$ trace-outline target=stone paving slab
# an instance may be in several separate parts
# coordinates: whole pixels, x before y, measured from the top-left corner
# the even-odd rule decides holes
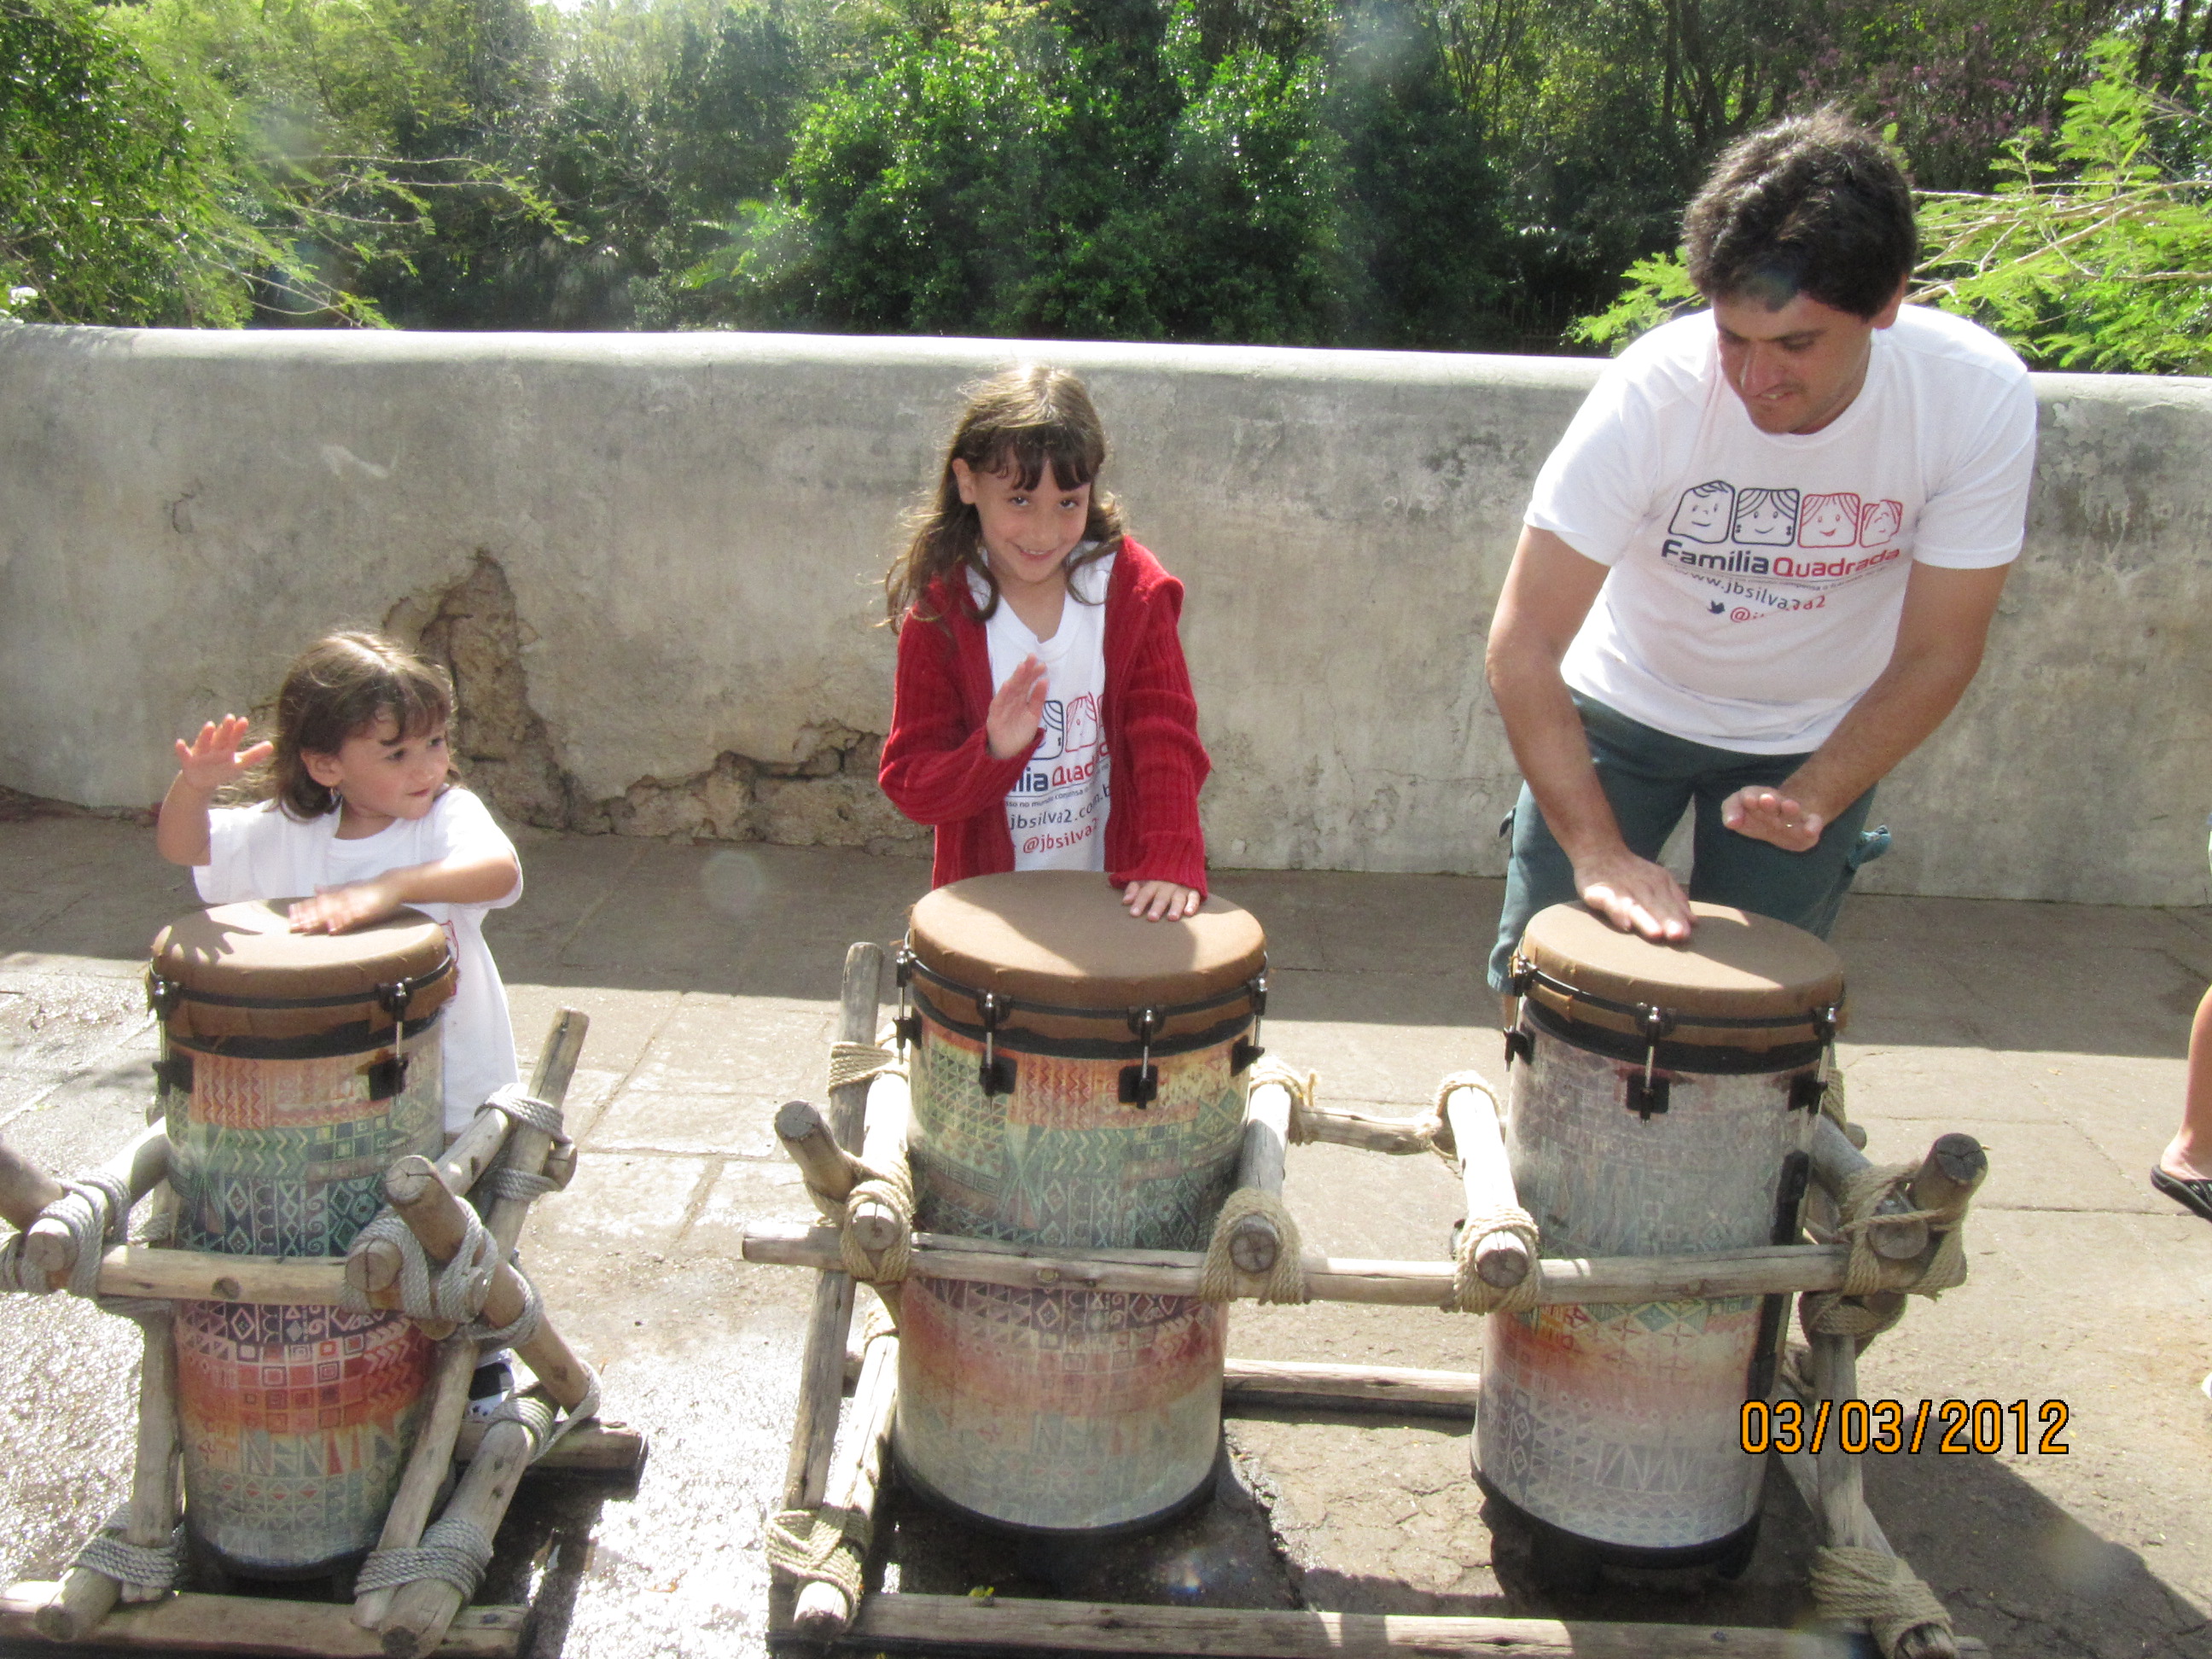
[[[2212,1519],[2200,1497],[2212,1455],[2212,1407],[2195,1389],[2212,1364],[2212,1231],[2147,1191],[2142,1175],[2173,1123],[2189,1017],[2212,969],[2212,913],[1859,897],[1847,907],[1838,941],[1851,969],[1852,1022],[1838,1053],[1875,1157],[1905,1161],[1953,1127],[1984,1139],[1994,1166],[1970,1234],[1972,1278],[1870,1349],[1861,1379],[1873,1398],[2065,1401],[2067,1453],[1869,1457],[1869,1487],[1885,1528],[1972,1633],[2033,1659],[2212,1653]],[[608,1413],[648,1429],[653,1453],[634,1491],[539,1477],[503,1538],[488,1595],[538,1594],[531,1653],[611,1658],[759,1653],[766,1600],[759,1540],[781,1483],[808,1275],[744,1264],[738,1238],[746,1219],[805,1220],[811,1209],[769,1127],[781,1099],[819,1099],[844,946],[896,934],[927,865],[844,852],[524,836],[527,893],[489,927],[526,1052],[563,1004],[593,1018],[569,1111],[586,1152],[577,1182],[534,1217],[523,1255],[574,1340],[604,1367]],[[1468,1425],[1445,1419],[1294,1420],[1279,1413],[1232,1420],[1212,1519],[1131,1548],[1055,1553],[967,1535],[907,1504],[886,1510],[887,1574],[907,1589],[970,1589],[1352,1609],[1786,1623],[1802,1615],[1811,1529],[1786,1480],[1770,1479],[1758,1555],[1735,1586],[1614,1583],[1577,1596],[1543,1588],[1510,1528],[1493,1534],[1468,1470]],[[139,828],[94,819],[40,817],[0,830],[0,1137],[59,1170],[96,1161],[143,1121],[155,1041],[137,985],[146,940],[191,896]],[[1443,877],[1227,872],[1220,890],[1254,909],[1271,932],[1270,1050],[1319,1074],[1328,1098],[1401,1114],[1426,1103],[1442,1074],[1472,1064],[1498,1074],[1495,1004],[1479,981],[1498,885]],[[0,1298],[0,1574],[44,1577],[122,1496],[134,1333],[66,1298]],[[1339,1255],[1439,1257],[1459,1206],[1455,1181],[1440,1160],[1298,1148],[1286,1190],[1310,1242]],[[1477,1322],[1425,1310],[1240,1305],[1232,1313],[1232,1353],[1471,1370],[1480,1352]]]

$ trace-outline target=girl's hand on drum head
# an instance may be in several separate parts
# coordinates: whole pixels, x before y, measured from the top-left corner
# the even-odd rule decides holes
[[[179,739],[175,744],[180,774],[188,787],[199,793],[211,795],[246,771],[268,759],[273,753],[273,744],[264,741],[241,751],[238,746],[246,735],[250,723],[246,719],[227,714],[220,722],[206,722],[191,743]]]
[[[1133,916],[1153,921],[1164,920],[1181,921],[1195,913],[1203,900],[1198,890],[1171,882],[1158,879],[1130,884],[1123,891],[1122,901]]]
[[[1658,942],[1674,944],[1689,939],[1694,922],[1686,894],[1673,875],[1662,865],[1637,856],[1624,846],[1610,855],[1577,861],[1574,873],[1583,902],[1614,927]]]
[[[333,887],[319,888],[314,897],[295,902],[289,914],[291,931],[304,933],[341,933],[388,916],[401,907],[401,898],[388,878],[380,878]]]
[[[1827,822],[1820,814],[1805,808],[1801,803],[1771,788],[1747,787],[1729,797],[1722,807],[1723,822],[1730,830],[1795,852],[1808,851],[1817,844]]]
[[[1042,664],[1033,655],[1024,659],[998,689],[987,711],[986,729],[988,747],[994,758],[1010,759],[1029,749],[1042,720],[1047,691],[1047,672]]]

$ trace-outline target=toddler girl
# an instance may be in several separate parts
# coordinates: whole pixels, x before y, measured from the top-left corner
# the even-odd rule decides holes
[[[176,743],[180,769],[160,807],[156,846],[169,861],[192,867],[199,896],[211,904],[307,895],[289,907],[294,931],[343,933],[412,905],[445,927],[459,970],[443,1036],[445,1129],[449,1136],[465,1127],[489,1094],[519,1078],[503,985],[481,932],[485,912],[513,903],[522,890],[515,848],[477,797],[452,782],[447,741],[453,696],[446,674],[372,634],[339,633],[321,640],[293,663],[279,692],[274,739],[240,750],[249,722],[233,714],[204,725],[194,741]],[[216,795],[266,763],[265,799],[254,805],[210,808]]]
[[[886,795],[908,817],[935,827],[933,884],[1012,869],[1103,870],[1133,915],[1179,921],[1194,912],[1206,895],[1205,850],[1196,799],[1210,763],[1196,732],[1194,701],[1176,632],[1183,587],[1126,532],[1116,501],[1096,484],[1107,453],[1102,427],[1081,381],[1064,370],[1029,365],[969,387],[933,496],[911,516],[911,540],[884,577],[888,611],[899,629],[895,708],[879,774]]]

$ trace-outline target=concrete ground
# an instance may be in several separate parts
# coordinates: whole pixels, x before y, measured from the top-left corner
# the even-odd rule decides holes
[[[1993,1170],[1971,1226],[1972,1279],[1877,1343],[1861,1366],[1870,1398],[2064,1401],[2066,1453],[1868,1457],[1870,1498],[1889,1534],[1972,1633],[2021,1658],[2212,1654],[2212,1408],[2197,1386],[2212,1365],[2212,1229],[2148,1192],[2143,1179],[2177,1113],[2188,1018],[2212,970],[2212,913],[1862,897],[1847,908],[1838,940],[1851,971],[1853,1017],[1841,1054],[1876,1158],[1913,1158],[1942,1131],[1966,1129],[1989,1146]],[[605,1369],[606,1412],[651,1433],[652,1460],[633,1490],[538,1477],[503,1535],[490,1593],[537,1595],[532,1653],[589,1659],[757,1653],[763,1648],[766,1582],[759,1541],[784,1466],[808,1275],[739,1261],[745,1218],[804,1219],[809,1209],[769,1127],[781,1099],[820,1098],[845,945],[896,936],[927,866],[842,852],[547,837],[523,843],[528,893],[490,927],[526,1050],[564,1003],[593,1021],[568,1110],[586,1153],[574,1186],[543,1203],[523,1243],[527,1263],[574,1340]],[[1141,1547],[1057,1555],[965,1535],[895,1502],[884,1571],[904,1588],[1139,1597],[1229,1604],[1786,1624],[1801,1616],[1811,1531],[1786,1480],[1771,1480],[1759,1554],[1736,1586],[1620,1584],[1566,1596],[1533,1583],[1523,1546],[1486,1528],[1462,1421],[1236,1419],[1218,1504],[1181,1531]],[[191,895],[141,828],[95,819],[33,815],[0,826],[0,1137],[59,1172],[97,1160],[142,1121],[155,1043],[138,982],[145,941]],[[1271,935],[1270,1050],[1319,1073],[1329,1097],[1408,1112],[1452,1069],[1497,1063],[1477,963],[1498,905],[1497,884],[1451,878],[1229,872],[1219,890],[1255,912]],[[59,1297],[0,1299],[0,1582],[49,1576],[124,1493],[131,1328]],[[1443,1165],[1309,1146],[1294,1152],[1288,1194],[1310,1243],[1340,1255],[1439,1258],[1459,1203]],[[1473,1369],[1475,1323],[1421,1310],[1237,1305],[1232,1353]]]

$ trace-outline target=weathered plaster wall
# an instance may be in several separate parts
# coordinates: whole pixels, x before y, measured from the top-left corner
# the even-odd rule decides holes
[[[580,829],[896,847],[914,839],[872,787],[888,709],[892,639],[873,625],[899,508],[931,471],[959,383],[1022,352],[1008,343],[726,335],[580,337],[123,331],[10,327],[0,344],[0,785],[93,805],[146,804],[166,785],[168,738],[209,714],[264,701],[291,652],[340,623],[389,626],[454,663],[471,720],[461,736],[473,779],[514,816]],[[1217,770],[1204,802],[1215,860],[1225,865],[1494,872],[1516,774],[1479,674],[1483,634],[1533,474],[1595,371],[1577,361],[1250,349],[1054,344],[1033,349],[1087,375],[1117,447],[1109,472],[1142,538],[1189,585],[1184,634]],[[2203,823],[2212,781],[2212,382],[2052,375],[2040,381],[2046,431],[2027,550],[1966,706],[1885,788],[1898,850],[1866,873],[1876,890],[2148,903],[2203,902]]]

